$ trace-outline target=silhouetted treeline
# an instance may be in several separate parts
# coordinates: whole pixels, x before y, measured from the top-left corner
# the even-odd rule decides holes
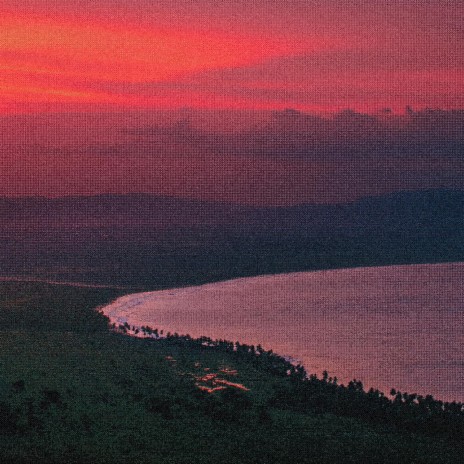
[[[424,396],[413,393],[402,392],[392,389],[389,396],[378,390],[372,388],[366,391],[361,381],[353,380],[346,385],[339,384],[336,377],[331,378],[325,370],[320,378],[315,374],[308,375],[303,366],[294,364],[270,350],[265,350],[259,345],[255,346],[220,339],[216,340],[206,337],[193,338],[188,335],[181,335],[168,333],[160,338],[161,331],[144,326],[143,331],[148,334],[156,334],[152,340],[158,340],[164,343],[177,345],[189,349],[222,351],[249,362],[272,375],[290,379],[284,386],[276,390],[268,402],[268,406],[301,412],[328,413],[361,419],[372,423],[390,427],[402,431],[418,433],[460,441],[464,439],[464,404],[459,402],[444,402],[436,399],[431,395]]]

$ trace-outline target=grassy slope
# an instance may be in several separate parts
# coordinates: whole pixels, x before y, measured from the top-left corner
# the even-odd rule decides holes
[[[116,291],[72,288],[36,284],[2,283],[0,288],[0,462],[122,462],[205,463],[221,461],[225,463],[316,462],[348,462],[435,463],[458,462],[460,450],[447,443],[420,436],[404,435],[354,419],[342,418],[327,414],[298,413],[269,407],[265,405],[275,389],[283,386],[288,379],[273,377],[251,364],[225,353],[209,350],[187,350],[164,341],[138,340],[107,332],[106,319],[91,309],[119,295]],[[217,371],[225,367],[238,370],[238,375],[225,378],[243,384],[251,390],[243,394],[201,394],[195,386],[193,376]]]

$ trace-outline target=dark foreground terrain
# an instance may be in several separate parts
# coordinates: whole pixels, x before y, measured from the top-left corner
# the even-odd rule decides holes
[[[33,283],[0,283],[0,462],[5,463],[115,463],[120,462],[149,463],[292,463],[458,463],[464,454],[462,405],[444,404],[429,397],[420,398],[395,392],[387,397],[379,392],[364,392],[359,381],[342,388],[328,375],[303,379],[304,370],[294,368],[281,358],[261,348],[172,335],[164,339],[137,339],[109,330],[107,318],[93,309],[120,295],[116,290],[74,288]]]

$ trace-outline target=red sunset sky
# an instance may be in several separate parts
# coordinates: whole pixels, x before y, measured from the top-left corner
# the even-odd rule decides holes
[[[291,157],[291,147],[285,147],[285,152],[257,158],[237,149],[219,159],[214,150],[175,141],[149,148],[128,135],[126,131],[194,116],[195,129],[216,131],[229,125],[234,128],[253,127],[269,120],[270,112],[293,108],[302,112],[327,116],[348,108],[360,113],[378,114],[385,107],[400,115],[408,105],[418,112],[427,108],[464,109],[464,10],[458,2],[429,0],[363,1],[234,0],[223,2],[209,0],[187,1],[111,0],[70,2],[63,0],[5,0],[0,5],[0,108],[1,148],[0,195],[58,195],[140,191],[262,204],[283,204],[307,201],[334,201],[401,188],[460,187],[462,183],[462,145],[446,160],[436,151],[431,158],[382,159]],[[166,119],[164,111],[192,108]]]

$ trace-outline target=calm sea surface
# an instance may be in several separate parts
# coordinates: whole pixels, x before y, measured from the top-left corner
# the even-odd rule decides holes
[[[354,378],[362,380],[365,386],[378,388],[388,393],[392,387],[411,393],[432,394],[439,399],[464,401],[464,263],[397,266],[283,274],[240,279],[194,287],[129,295],[121,298],[103,309],[113,321],[126,322],[138,326],[145,325],[196,337],[203,335],[254,344],[301,361],[309,373],[321,373],[324,369],[344,383]]]

